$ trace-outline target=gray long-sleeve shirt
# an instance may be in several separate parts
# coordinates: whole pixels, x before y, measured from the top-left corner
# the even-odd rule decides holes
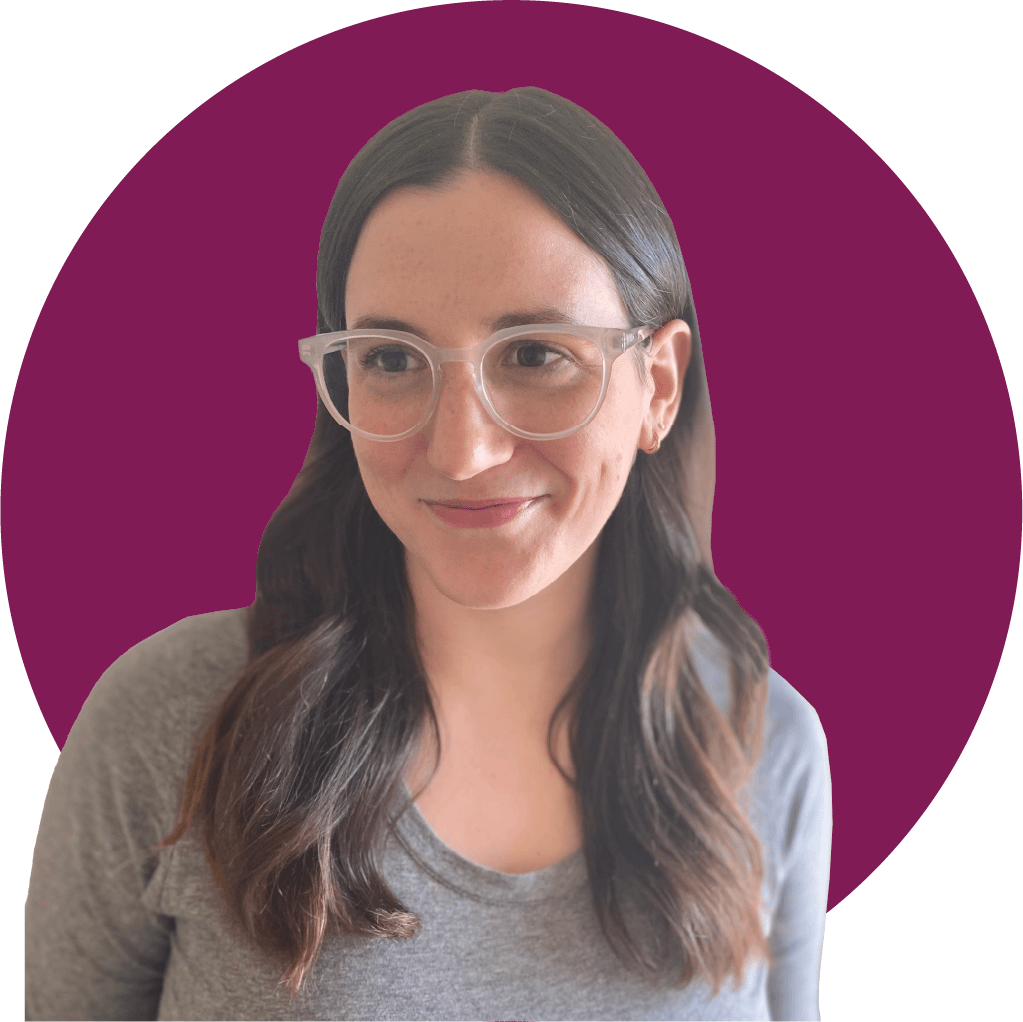
[[[765,849],[765,920],[775,964],[751,964],[739,990],[728,981],[716,997],[699,981],[680,991],[652,984],[629,972],[610,951],[593,914],[581,851],[546,869],[522,875],[505,874],[469,862],[441,842],[414,806],[401,818],[384,856],[384,875],[396,894],[423,920],[421,933],[407,941],[329,936],[303,993],[294,1000],[280,984],[280,968],[238,933],[212,877],[198,840],[191,834],[162,854],[149,851],[173,826],[196,732],[246,655],[243,611],[227,611],[186,619],[143,642],[121,657],[98,681],[71,732],[50,784],[37,843],[27,908],[26,965],[27,1018],[75,1019],[817,1019],[819,972],[830,861],[831,791],[825,737],[814,709],[776,673],[770,672],[765,749],[751,783],[751,818]],[[725,674],[705,650],[696,658],[702,680],[718,703],[727,698]]]

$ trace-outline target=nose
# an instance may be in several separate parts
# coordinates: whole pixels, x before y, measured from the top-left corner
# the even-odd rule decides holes
[[[464,362],[448,362],[443,367],[438,403],[430,422],[426,426],[428,445],[427,456],[430,466],[452,479],[463,481],[508,460],[513,452],[516,438],[491,418],[475,391],[471,366]]]

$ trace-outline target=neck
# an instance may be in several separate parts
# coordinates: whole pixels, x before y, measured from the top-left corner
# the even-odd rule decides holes
[[[411,557],[407,562],[408,578],[415,608],[416,631],[421,655],[436,708],[442,713],[457,708],[460,713],[487,716],[495,713],[515,722],[544,715],[544,725],[583,665],[591,644],[589,610],[596,565],[597,545],[596,541],[566,572],[545,589],[515,606],[485,610],[463,607],[443,595]]]

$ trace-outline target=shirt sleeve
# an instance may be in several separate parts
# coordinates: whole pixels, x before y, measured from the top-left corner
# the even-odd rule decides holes
[[[177,778],[164,747],[154,735],[154,714],[139,678],[146,671],[136,646],[103,675],[88,698],[60,756],[46,798],[35,850],[26,913],[26,1019],[154,1019],[157,1013],[173,922],[144,908],[140,898],[157,861],[152,847],[165,836],[175,817],[174,795]]]
[[[769,936],[773,960],[768,979],[768,995],[772,1020],[819,1020],[819,979],[829,883],[832,828],[831,780],[825,735],[815,712],[804,700],[789,720],[791,755],[784,757],[784,795],[779,804],[787,807],[781,822],[778,893]]]

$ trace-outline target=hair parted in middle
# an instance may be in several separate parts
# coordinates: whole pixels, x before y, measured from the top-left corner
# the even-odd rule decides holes
[[[748,959],[770,957],[761,922],[762,851],[741,799],[763,743],[768,653],[763,633],[714,575],[710,557],[710,513],[713,490],[713,427],[692,291],[671,220],[643,169],[609,128],[576,104],[536,87],[496,94],[472,90],[416,107],[381,129],[354,158],[341,179],[323,226],[317,272],[318,333],[343,329],[347,272],[364,222],[386,194],[408,185],[439,186],[459,173],[482,171],[509,175],[535,192],[609,267],[633,326],[684,319],[694,341],[677,420],[654,455],[638,454],[620,500],[601,534],[592,609],[596,645],[550,720],[548,747],[560,716],[570,709],[570,745],[582,815],[585,856],[595,914],[611,947],[628,968],[679,988],[700,977],[717,989],[729,974],[738,982]],[[309,452],[292,490],[270,520],[258,551],[256,599],[248,613],[250,655],[202,737],[189,773],[179,822],[164,845],[178,841],[193,821],[202,826],[207,855],[230,906],[256,943],[279,957],[286,985],[298,991],[329,933],[404,939],[416,933],[420,922],[390,890],[380,870],[382,847],[402,799],[404,776],[425,727],[441,740],[416,640],[402,545],[377,514],[363,486],[350,434],[320,404]],[[691,654],[694,629],[702,623],[726,651],[731,690],[727,714],[718,709],[696,674]]]

